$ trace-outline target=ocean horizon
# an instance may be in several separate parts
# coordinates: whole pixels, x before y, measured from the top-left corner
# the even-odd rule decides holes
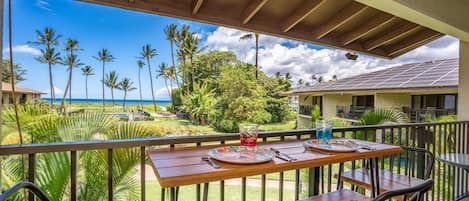
[[[96,99],[76,98],[72,98],[71,101],[73,105],[73,103],[80,104],[100,104],[102,103],[102,99]],[[144,105],[149,105],[153,104],[153,100],[144,100],[140,101],[139,99],[126,99],[126,105],[140,105],[141,102]],[[172,103],[171,102],[170,100],[155,100],[155,103],[160,106],[165,106]],[[123,99],[114,99],[115,104],[123,104]],[[112,104],[112,99],[105,99],[105,103],[108,104]],[[51,98],[41,98],[41,100],[48,101],[46,102],[51,102]],[[56,98],[56,102],[61,102],[63,98]],[[68,104],[69,100],[70,99],[66,98],[65,100]]]

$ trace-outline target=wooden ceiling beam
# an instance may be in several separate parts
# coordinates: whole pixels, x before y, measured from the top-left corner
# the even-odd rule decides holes
[[[326,1],[324,0],[308,0],[304,5],[300,5],[300,7],[294,10],[287,18],[284,22],[282,28],[282,32],[287,32],[308,16],[318,8]]]
[[[205,0],[192,0],[191,7],[192,16],[193,15],[197,15],[197,14],[199,11],[204,1]]]
[[[369,7],[363,5],[358,3],[353,2],[352,4],[347,5],[342,9],[333,15],[333,17],[329,19],[323,24],[316,28],[313,32],[313,37],[316,39],[320,39],[324,37],[328,34],[347,22],[356,16],[360,14],[369,8]]]
[[[378,14],[373,17],[373,19],[368,21],[362,25],[358,27],[352,31],[343,35],[341,40],[343,45],[347,45],[355,41],[372,32],[388,24],[397,18],[391,15],[384,13],[382,14]]]
[[[410,34],[419,30],[423,28],[422,27],[418,25],[411,23],[412,24],[407,24],[399,27],[399,28],[391,30],[384,35],[384,36],[376,38],[366,42],[364,45],[365,49],[369,51],[374,49],[382,45],[396,40],[406,35]]]
[[[252,0],[243,12],[242,19],[242,24],[247,24],[255,15],[265,4],[268,0]]]
[[[390,56],[399,55],[400,53],[404,53],[415,48],[442,36],[444,35],[440,33],[429,29],[425,29],[409,37],[404,39],[398,43],[387,48],[385,48],[385,50]]]

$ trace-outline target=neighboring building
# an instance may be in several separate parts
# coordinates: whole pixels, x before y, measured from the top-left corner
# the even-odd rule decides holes
[[[365,111],[376,108],[391,108],[398,109],[408,114],[411,120],[414,122],[422,121],[426,115],[438,116],[443,115],[456,114],[457,108],[458,77],[459,71],[459,59],[443,60],[409,64],[393,67],[378,71],[342,79],[335,81],[331,81],[317,85],[295,89],[283,94],[290,96],[298,96],[299,107],[298,120],[298,128],[311,127],[311,118],[310,116],[313,105],[320,105],[322,118],[340,117],[350,119],[358,119]]]
[[[21,87],[15,86],[15,92],[16,98],[18,103],[25,103],[28,101],[34,102],[40,100],[42,94],[46,94],[45,93],[35,90]],[[12,92],[12,88],[11,84],[3,82],[2,83],[2,104],[8,104],[13,103]]]

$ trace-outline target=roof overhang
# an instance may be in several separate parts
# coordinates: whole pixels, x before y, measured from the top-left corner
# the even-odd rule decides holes
[[[290,96],[309,95],[313,95],[336,94],[359,94],[368,93],[372,94],[377,93],[458,93],[458,86],[441,86],[439,87],[426,87],[404,88],[394,88],[372,89],[349,90],[333,90],[311,91],[305,91],[297,92],[291,91],[280,94],[283,96]]]
[[[220,1],[198,0],[80,0],[82,1],[154,14],[179,18],[229,27],[317,44],[375,56],[389,59],[397,57],[426,43],[445,35],[427,27],[352,0],[288,0],[226,0]]]

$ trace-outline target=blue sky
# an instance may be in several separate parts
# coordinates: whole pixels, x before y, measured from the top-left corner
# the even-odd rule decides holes
[[[207,51],[214,50],[226,50],[233,51],[241,61],[254,63],[255,45],[253,41],[240,41],[239,37],[247,33],[244,31],[137,12],[110,7],[68,0],[14,0],[13,5],[13,30],[14,62],[19,63],[28,70],[27,79],[18,85],[49,93],[48,74],[47,65],[39,63],[35,59],[40,47],[26,43],[35,39],[36,35],[35,30],[40,30],[50,26],[63,36],[61,40],[62,43],[68,38],[76,39],[84,50],[78,55],[82,62],[93,67],[96,75],[89,77],[89,92],[90,98],[101,98],[101,63],[93,58],[101,48],[108,48],[115,58],[115,61],[106,65],[106,72],[116,70],[120,78],[127,77],[131,79],[137,88],[137,77],[138,69],[136,65],[137,58],[143,45],[149,43],[156,49],[159,55],[152,60],[152,70],[154,75],[158,65],[162,62],[170,63],[170,45],[165,39],[163,30],[165,26],[174,23],[180,26],[184,24],[190,25],[192,30],[202,39],[202,45],[207,46]],[[441,59],[457,58],[459,45],[457,40],[449,35],[414,50],[394,60],[388,60],[362,55],[355,61],[348,60],[344,57],[345,51],[264,35],[260,35],[259,66],[268,76],[280,71],[282,75],[288,72],[292,75],[295,83],[300,79],[311,82],[311,75],[322,76],[327,80],[336,74],[339,79],[388,67],[393,65]],[[53,70],[57,97],[61,97],[67,81],[66,66],[56,65]],[[72,85],[72,96],[79,98],[85,97],[84,79],[79,69],[75,69]],[[142,88],[144,99],[151,99],[148,69],[142,69]],[[157,99],[169,99],[162,78],[153,82]],[[133,99],[138,99],[138,90],[129,93],[128,98]],[[122,98],[123,93],[117,90],[115,98]],[[3,34],[4,47],[7,47],[7,35]],[[4,19],[4,32],[6,32],[6,13]],[[106,90],[106,97],[110,99],[110,92]],[[4,59],[8,56],[4,49],[3,53]],[[58,49],[64,48],[62,44]]]
[[[163,32],[164,27],[172,22],[181,25],[189,22],[193,30],[198,32],[214,30],[216,27],[208,25],[130,11],[74,1],[62,0],[27,0],[25,1],[13,1],[13,46],[27,45],[27,41],[35,40],[36,35],[35,30],[41,30],[45,27],[53,27],[57,33],[63,35],[61,42],[63,42],[68,38],[76,39],[84,50],[78,54],[82,62],[93,67],[96,71],[94,76],[89,77],[89,89],[90,97],[97,98],[101,97],[100,79],[101,75],[101,64],[92,57],[102,48],[107,48],[116,57],[115,61],[107,65],[107,71],[116,70],[121,78],[125,76],[131,78],[137,87],[137,70],[136,61],[142,46],[148,43],[157,49],[159,55],[153,59],[152,64],[153,72],[161,62],[170,63],[170,47]],[[17,52],[13,54],[15,63],[19,63],[27,69],[26,81],[22,81],[19,85],[49,92],[47,64],[40,63],[33,59],[38,56],[25,52]],[[84,80],[79,69],[75,69],[74,74],[77,79],[73,79],[72,90],[74,97],[85,97]],[[66,84],[66,66],[56,65],[54,69],[54,83],[62,92]],[[143,69],[142,80],[144,98],[151,99],[149,84],[148,69]],[[163,79],[158,79],[155,83],[155,91],[164,87]],[[138,98],[138,91],[130,93],[128,98]],[[3,40],[6,47],[8,41],[5,34]],[[4,25],[7,32],[6,19],[5,15]],[[40,48],[40,46],[28,45],[34,48]],[[161,93],[158,99],[165,98]],[[60,49],[64,48],[62,43]],[[4,53],[4,58],[8,55]]]

